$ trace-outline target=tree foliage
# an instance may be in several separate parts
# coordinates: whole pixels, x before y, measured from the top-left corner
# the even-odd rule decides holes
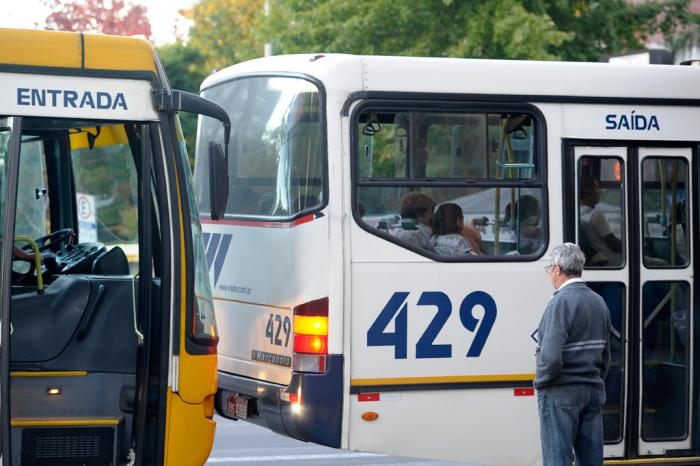
[[[208,73],[203,54],[196,48],[186,45],[181,42],[158,47],[157,53],[173,88],[198,94],[200,85]],[[190,159],[194,156],[197,116],[184,112],[179,115]]]
[[[46,19],[46,25],[54,30],[84,32],[97,32],[118,35],[141,35],[147,38],[151,37],[151,26],[146,14],[147,10],[145,6],[132,4],[123,0],[48,0],[48,4],[53,11]]]
[[[200,50],[205,58],[205,62],[209,69],[219,69],[243,61],[262,56],[263,52],[263,43],[258,37],[260,30],[263,13],[264,0],[200,0],[194,7],[192,14],[194,23],[190,31],[189,45]]]
[[[277,0],[272,3],[272,13],[262,25],[262,35],[273,40],[276,53],[319,52],[339,52],[365,54],[463,57],[471,58],[597,60],[602,56],[641,48],[644,37],[659,32],[664,33],[673,49],[685,45],[697,30],[698,16],[691,12],[687,0],[669,0],[633,4],[624,0],[491,0],[487,2],[476,0],[414,0],[408,3],[391,0]]]

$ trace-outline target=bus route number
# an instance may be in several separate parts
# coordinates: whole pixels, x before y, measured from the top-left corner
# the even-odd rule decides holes
[[[407,359],[407,321],[408,305],[406,300],[410,292],[395,292],[367,331],[367,346],[394,346],[394,359]],[[459,311],[460,322],[467,331],[475,334],[471,344],[465,357],[479,357],[495,321],[497,313],[496,303],[490,295],[482,291],[474,291],[466,296],[460,304]],[[434,341],[451,315],[452,305],[450,299],[445,293],[437,291],[427,291],[422,293],[417,303],[417,307],[435,307],[437,311],[420,338],[416,343],[416,358],[450,358],[452,354],[452,344],[435,344]],[[481,306],[484,312],[480,320],[475,317],[473,311],[476,306]],[[386,331],[387,326],[394,320],[394,331]]]
[[[267,323],[265,333],[265,337],[269,339],[270,344],[287,347],[288,345],[291,332],[291,319],[287,316],[283,317],[278,314],[270,314]]]

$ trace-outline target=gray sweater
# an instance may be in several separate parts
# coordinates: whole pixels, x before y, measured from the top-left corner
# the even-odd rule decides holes
[[[604,380],[610,366],[610,348],[609,337],[611,324],[609,311],[602,297],[591,290],[582,282],[573,282],[555,292],[544,313],[538,328],[538,347],[536,353],[536,377],[534,381],[535,388],[539,389],[554,385],[575,384],[581,383],[593,385],[604,390]]]

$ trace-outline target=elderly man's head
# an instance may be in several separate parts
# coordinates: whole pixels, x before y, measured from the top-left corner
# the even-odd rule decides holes
[[[554,247],[549,257],[549,263],[545,268],[554,287],[557,288],[568,279],[581,276],[585,260],[585,256],[578,245],[571,243],[564,243]]]

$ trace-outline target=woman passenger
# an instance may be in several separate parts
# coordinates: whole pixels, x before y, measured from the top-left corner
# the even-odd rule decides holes
[[[431,239],[431,243],[435,252],[444,256],[455,256],[476,254],[474,250],[466,239],[461,234],[464,228],[464,219],[461,207],[453,203],[446,203],[439,206],[433,217],[432,224],[432,228],[434,235]]]

